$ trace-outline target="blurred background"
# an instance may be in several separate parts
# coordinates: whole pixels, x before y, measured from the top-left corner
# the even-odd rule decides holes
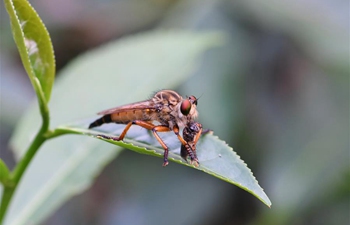
[[[224,225],[239,224],[288,224],[295,225],[350,224],[349,211],[350,194],[349,137],[349,1],[301,0],[276,1],[232,0],[153,0],[75,1],[31,0],[32,4],[49,30],[54,46],[58,73],[68,63],[80,54],[108,42],[128,35],[159,28],[169,29],[210,30],[225,32],[229,37],[227,46],[207,52],[199,68],[188,81],[175,89],[181,93],[191,93],[201,97],[199,105],[199,121],[231,146],[248,165],[272,202],[272,209],[268,208],[252,195],[236,187],[201,172],[173,163],[165,169],[161,168],[159,158],[149,157],[126,150],[105,168],[89,190],[71,199],[41,224],[220,224]],[[18,120],[35,98],[32,88],[22,65],[12,37],[8,15],[1,4],[0,101],[0,156],[12,168],[16,165],[8,143]]]

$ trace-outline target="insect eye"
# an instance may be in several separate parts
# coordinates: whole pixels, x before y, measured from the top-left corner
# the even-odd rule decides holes
[[[189,96],[188,98],[191,103],[197,105],[197,98],[196,97],[192,95],[193,96]]]
[[[181,103],[181,107],[180,109],[182,114],[184,115],[188,115],[191,109],[191,105],[192,105],[190,101],[191,100],[186,99]]]

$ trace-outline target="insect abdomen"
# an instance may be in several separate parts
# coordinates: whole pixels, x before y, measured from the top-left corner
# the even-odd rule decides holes
[[[126,124],[132,121],[137,120],[141,120],[145,121],[149,120],[153,120],[152,116],[153,111],[148,109],[149,110],[145,110],[133,109],[134,110],[129,110],[105,115],[99,119],[90,124],[89,129],[95,127],[100,126],[105,123],[109,123]]]
[[[135,110],[129,110],[121,112],[119,112],[111,114],[111,120],[116,123],[125,124],[135,120],[148,120],[149,115],[145,113],[141,110],[133,109]]]
[[[105,123],[109,123],[112,122],[111,114],[107,114],[109,115],[104,115],[104,116],[96,120],[92,123],[89,125],[89,129],[95,127],[99,126]]]

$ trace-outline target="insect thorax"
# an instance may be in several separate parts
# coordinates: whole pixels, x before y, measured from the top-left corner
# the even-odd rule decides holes
[[[156,120],[162,124],[168,126],[171,130],[176,125],[182,128],[185,127],[188,122],[193,120],[197,117],[197,113],[196,106],[193,104],[190,113],[186,116],[181,113],[180,108],[183,98],[179,94],[174,91],[170,90],[163,90],[156,93],[152,100],[154,104],[157,108],[158,113],[158,117]]]

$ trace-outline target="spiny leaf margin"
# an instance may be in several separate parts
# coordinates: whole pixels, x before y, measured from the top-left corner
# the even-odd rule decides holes
[[[219,154],[221,156],[215,159],[200,160],[200,166],[196,167],[186,162],[177,154],[172,151],[169,151],[169,160],[173,162],[187,166],[201,171],[211,175],[229,183],[233,184],[252,194],[269,207],[271,207],[271,202],[258,183],[251,170],[247,166],[247,165],[233,149],[225,142],[221,140],[216,136],[212,134],[205,134],[199,141],[197,145],[197,153],[199,158],[201,157],[198,149],[203,149],[202,145],[206,146],[210,143],[218,144],[224,146],[224,154],[230,154],[233,158],[235,162],[230,162]],[[109,133],[84,129],[73,126],[71,127],[69,126],[59,126],[55,131],[59,133],[70,133],[74,134],[85,135],[102,140],[109,143],[134,151],[141,154],[159,157],[163,157],[164,150],[159,146],[154,146],[154,145],[138,141],[133,138],[124,138],[125,141],[116,141],[98,136],[101,135],[112,135]],[[214,171],[216,168],[211,166],[213,165],[217,166],[223,164],[218,161],[219,158],[222,159],[228,163],[240,163],[239,168],[244,169],[247,174],[243,179],[248,179],[248,180],[252,186],[244,184],[240,181],[242,178],[234,179]],[[209,160],[213,163],[212,165],[208,164]],[[204,153],[207,154],[208,150]]]

